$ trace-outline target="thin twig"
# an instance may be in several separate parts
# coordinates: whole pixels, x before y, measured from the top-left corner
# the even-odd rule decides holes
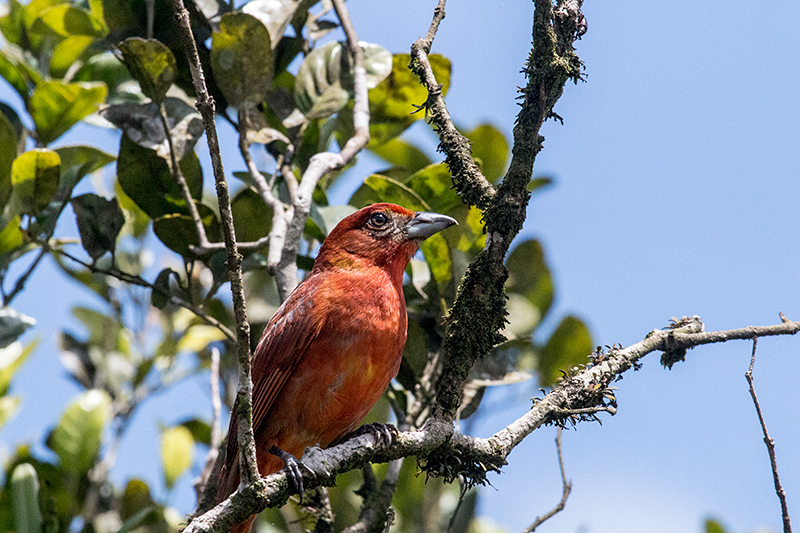
[[[11,293],[3,296],[3,307],[8,306],[13,300],[24,288],[26,282],[36,268],[43,257],[46,253],[46,249],[42,248],[37,256],[24,273],[18,279]]]
[[[572,482],[567,480],[564,467],[562,449],[562,434],[563,428],[559,427],[557,431],[557,436],[555,440],[557,449],[558,460],[562,482],[562,497],[560,501],[554,508],[544,515],[537,517],[531,525],[522,532],[524,533],[531,533],[543,523],[564,509],[567,500],[571,492],[572,486]]]
[[[44,249],[60,255],[84,267],[93,273],[106,275],[120,280],[130,284],[140,286],[154,291],[167,298],[173,304],[188,310],[210,325],[215,327],[221,331],[230,342],[236,342],[236,338],[232,331],[218,320],[206,312],[201,308],[191,303],[136,275],[123,272],[117,269],[107,269],[99,267],[92,263],[87,262],[61,249],[52,247],[48,244],[44,243],[40,243]]]
[[[163,101],[158,104],[159,115],[168,145],[172,174],[180,189],[198,234],[199,245],[200,249],[208,247],[209,242],[204,225],[187,183],[180,167],[168,122],[166,108]]]
[[[197,98],[196,105],[203,119],[216,187],[223,232],[227,255],[227,267],[230,279],[237,334],[237,352],[240,369],[236,413],[238,424],[238,439],[240,454],[242,482],[251,483],[259,478],[252,425],[252,392],[250,338],[250,328],[247,317],[242,281],[242,257],[238,252],[230,205],[230,198],[221,158],[218,139],[214,119],[215,113],[213,100],[208,92],[190,23],[189,15],[182,0],[173,0],[173,4],[190,68]]]
[[[755,407],[764,437],[764,441],[767,448],[770,460],[775,489],[780,502],[781,508],[784,533],[791,533],[791,525],[786,498],[786,493],[781,484],[778,472],[777,465],[774,440],[769,435],[754,386],[753,373],[758,336],[753,337],[753,345],[751,359],[748,371],[746,372],[745,377],[749,385],[749,391]]]
[[[206,486],[212,478],[212,473],[217,463],[217,459],[220,454],[221,432],[221,426],[220,422],[221,414],[221,404],[219,379],[220,354],[218,349],[212,347],[211,352],[210,377],[210,392],[212,408],[212,417],[209,450],[206,456],[204,467],[193,483],[196,493],[198,502],[202,501]]]

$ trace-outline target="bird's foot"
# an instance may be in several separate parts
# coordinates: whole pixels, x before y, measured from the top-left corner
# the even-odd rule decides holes
[[[331,446],[343,443],[353,438],[367,434],[374,437],[377,444],[387,447],[391,445],[399,434],[398,430],[393,424],[373,423],[363,425],[357,429],[343,436],[336,439]]]
[[[286,473],[289,484],[290,490],[302,496],[304,489],[304,471],[306,476],[312,480],[316,481],[316,474],[301,461],[291,454],[282,450],[276,446],[272,446],[267,452],[278,457],[284,462],[284,469]]]

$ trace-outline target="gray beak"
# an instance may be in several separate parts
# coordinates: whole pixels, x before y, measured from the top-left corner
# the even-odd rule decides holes
[[[446,228],[457,224],[456,220],[448,216],[436,213],[428,212],[418,212],[415,217],[405,225],[407,232],[408,238],[412,239],[423,240]]]

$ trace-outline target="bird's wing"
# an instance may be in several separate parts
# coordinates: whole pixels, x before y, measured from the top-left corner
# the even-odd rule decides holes
[[[294,291],[269,322],[255,351],[252,367],[253,387],[253,428],[255,433],[265,421],[274,400],[311,343],[317,336],[322,326],[322,321],[312,313],[312,299],[310,295],[317,280],[310,278]],[[238,426],[236,418],[236,406],[234,406],[228,431],[225,465],[222,470],[218,490],[219,501],[231,494],[238,484]]]

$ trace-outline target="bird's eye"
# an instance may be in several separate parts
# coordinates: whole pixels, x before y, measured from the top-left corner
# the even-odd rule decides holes
[[[377,227],[381,227],[388,223],[388,218],[386,214],[381,212],[377,212],[371,216],[369,221],[371,226]]]

